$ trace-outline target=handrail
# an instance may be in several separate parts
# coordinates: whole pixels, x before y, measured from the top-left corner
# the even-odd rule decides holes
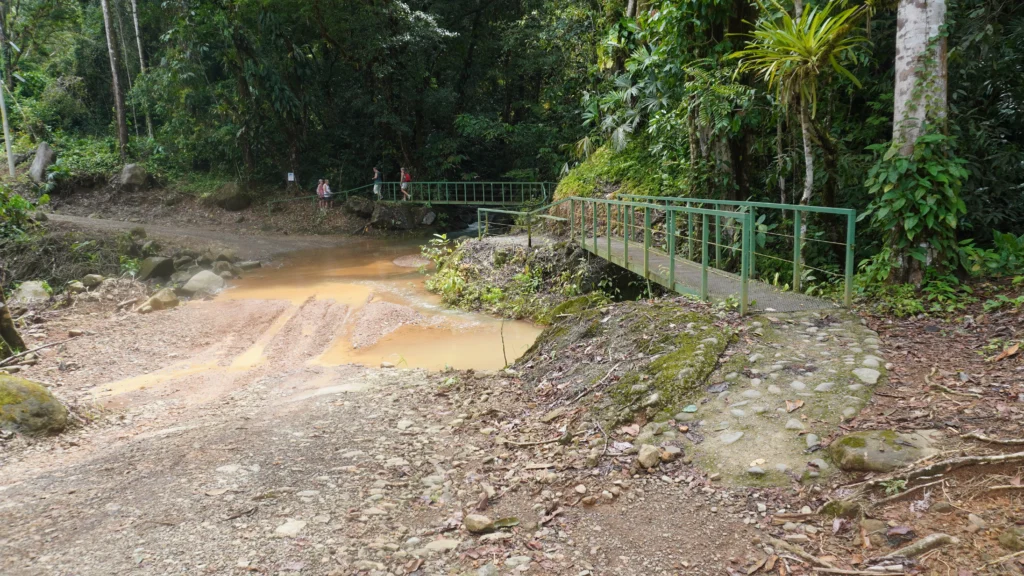
[[[692,204],[710,204],[718,206],[735,206],[741,209],[737,212],[746,212],[752,214],[756,223],[755,210],[759,208],[782,211],[794,211],[794,225],[793,236],[794,242],[792,287],[794,291],[799,291],[802,279],[803,260],[802,256],[805,227],[802,221],[801,212],[845,216],[847,220],[846,231],[844,273],[844,303],[848,308],[852,303],[852,290],[855,259],[855,240],[857,213],[855,209],[747,201],[722,200],[682,197],[623,194],[619,197],[657,202],[664,202],[667,207],[670,202]],[[754,276],[756,268],[756,241],[750,248],[748,273]],[[717,219],[715,225],[716,237],[720,235],[719,229],[721,224]]]

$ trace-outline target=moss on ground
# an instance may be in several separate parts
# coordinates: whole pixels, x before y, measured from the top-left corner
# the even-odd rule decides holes
[[[592,197],[613,192],[646,195],[659,195],[665,183],[662,168],[655,156],[650,153],[647,138],[641,137],[628,144],[621,152],[615,152],[608,146],[601,147],[568,173],[559,183],[555,193],[555,200],[572,196]]]

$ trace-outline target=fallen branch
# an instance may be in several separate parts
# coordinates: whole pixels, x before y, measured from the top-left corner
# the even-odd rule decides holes
[[[1024,490],[1024,486],[1018,485],[998,485],[986,489],[986,492],[1001,491]]]
[[[953,390],[941,384],[932,382],[931,383],[930,376],[935,374],[937,370],[934,366],[932,371],[924,377],[926,383],[931,387],[950,394],[960,396],[977,398],[981,399],[982,395],[971,393],[964,393]]]
[[[618,368],[621,362],[614,365],[608,372],[608,373],[597,382],[582,392],[568,404],[574,404],[582,398],[591,392],[609,378],[614,371]]]
[[[978,571],[986,569],[987,567],[1000,564],[1008,560],[1024,555],[1024,551],[1020,551],[1004,556],[988,562],[985,564],[977,568]]]
[[[0,367],[12,364],[15,359],[22,357],[34,352],[48,348],[66,343],[76,338],[77,337],[72,337],[65,340],[44,345],[13,355],[4,360],[0,361]]]
[[[960,436],[960,438],[965,440],[972,439],[987,443],[993,444],[1013,446],[1024,445],[1024,439],[1000,439],[988,437],[979,432],[975,431]]]
[[[572,439],[574,435],[578,435],[582,433],[582,431],[575,433],[575,434],[567,430],[566,433],[559,437],[554,439],[521,443],[508,440],[503,441],[505,444],[517,447],[529,447],[550,444],[559,442],[563,443],[567,443]]]
[[[901,499],[913,492],[932,486],[939,484],[945,481],[945,479],[917,486],[895,495],[884,498],[870,504],[871,507],[881,506]]]
[[[807,561],[815,566],[823,568],[834,569],[833,565],[806,552],[799,547],[778,539],[771,537],[766,538],[770,544],[777,549],[781,549],[793,554],[803,560]]]
[[[936,533],[923,538],[915,543],[895,551],[881,558],[882,559],[909,558],[913,558],[949,544],[956,544],[960,541],[949,535],[940,533]]]
[[[837,568],[815,568],[811,569],[820,574],[845,574],[851,576],[881,576],[885,574],[904,574],[904,570],[902,566],[887,567],[887,569],[891,568],[891,570],[841,570]]]

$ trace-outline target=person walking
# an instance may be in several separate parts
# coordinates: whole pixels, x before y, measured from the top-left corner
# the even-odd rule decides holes
[[[403,200],[411,200],[412,198],[410,191],[411,176],[407,170],[403,166],[401,169],[401,189],[403,196]]]
[[[382,187],[383,181],[382,174],[376,165],[373,169],[373,192],[376,197],[378,201],[382,200]]]
[[[329,185],[329,180],[325,179],[323,182],[323,196],[325,208],[333,207],[332,195],[332,191]]]
[[[318,207],[321,209],[325,208],[324,197],[324,193],[325,183],[324,179],[319,179],[317,187],[316,192],[318,199]]]

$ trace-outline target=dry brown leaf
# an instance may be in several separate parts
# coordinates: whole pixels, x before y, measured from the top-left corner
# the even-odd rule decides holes
[[[1018,343],[1004,350],[991,361],[997,362],[1010,357],[1014,356],[1019,350],[1021,344]]]
[[[791,413],[799,409],[804,406],[804,401],[800,400],[792,401],[786,399],[786,406],[787,412]]]
[[[228,492],[228,489],[224,488],[220,489],[216,489],[207,491],[206,494],[208,496],[217,496],[222,495]]]

